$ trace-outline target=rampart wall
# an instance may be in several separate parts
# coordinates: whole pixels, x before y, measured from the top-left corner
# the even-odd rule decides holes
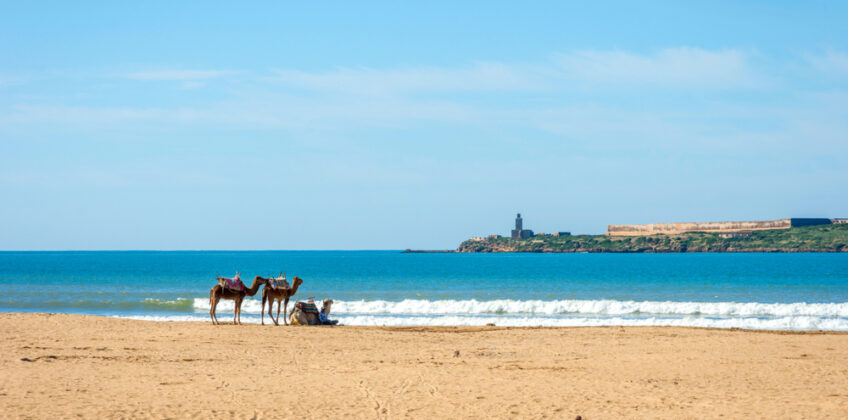
[[[816,218],[786,218],[778,220],[762,221],[709,222],[640,224],[626,225],[608,225],[607,236],[639,236],[659,234],[677,234],[689,232],[704,232],[721,233],[760,230],[787,229],[793,227],[799,227],[840,223],[840,219]]]
[[[787,229],[793,226],[790,218],[775,220],[763,221],[708,222],[676,223],[635,224],[631,225],[608,225],[607,235],[612,236],[638,236],[660,234],[678,234],[688,232],[732,232],[777,229]]]

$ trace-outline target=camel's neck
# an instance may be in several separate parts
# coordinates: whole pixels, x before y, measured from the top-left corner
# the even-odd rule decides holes
[[[295,282],[294,286],[291,289],[289,296],[290,296],[294,295],[297,291],[300,285],[300,283],[299,282]]]
[[[253,296],[257,293],[261,283],[260,279],[261,278],[257,276],[254,280],[250,288],[249,288],[245,290],[246,296]]]

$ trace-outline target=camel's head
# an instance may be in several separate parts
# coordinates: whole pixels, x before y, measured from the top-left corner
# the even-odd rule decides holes
[[[296,287],[302,284],[303,282],[304,281],[300,278],[296,276],[295,276],[293,280],[293,282],[292,287]]]
[[[264,278],[258,275],[257,275],[254,280],[254,282],[257,282],[261,284],[267,283],[269,280],[268,278]]]
[[[323,305],[321,311],[322,312],[328,315],[330,314],[331,306],[334,302],[332,299],[327,299],[323,300]]]

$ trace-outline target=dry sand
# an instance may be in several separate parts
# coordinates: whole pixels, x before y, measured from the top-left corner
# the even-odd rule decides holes
[[[836,333],[786,333],[664,327],[634,328],[503,328],[491,327],[431,328],[216,326],[205,323],[160,323],[87,316],[34,314],[0,314],[0,376],[0,417],[102,417],[367,418],[574,418],[579,414],[585,419],[638,418],[848,418],[848,335]]]

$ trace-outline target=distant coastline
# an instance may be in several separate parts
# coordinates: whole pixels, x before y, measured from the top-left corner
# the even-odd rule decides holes
[[[465,253],[520,252],[545,253],[679,253],[690,252],[713,253],[750,253],[754,252],[787,253],[810,252],[825,253],[848,252],[848,224],[833,224],[782,229],[755,231],[731,234],[723,233],[691,232],[675,234],[659,234],[640,236],[578,235],[564,235],[560,236],[539,234],[531,237],[515,239],[496,236],[469,239],[461,243],[456,252]]]
[[[458,251],[454,250],[420,250],[406,249],[401,253],[455,253]]]

